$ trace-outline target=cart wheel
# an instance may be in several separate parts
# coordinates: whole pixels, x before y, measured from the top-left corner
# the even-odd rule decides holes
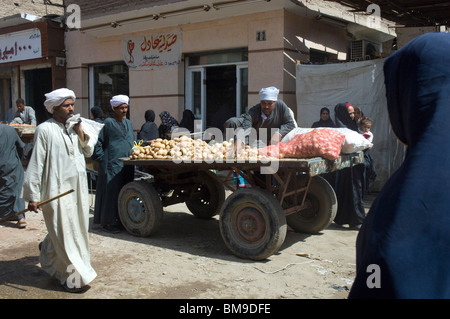
[[[225,199],[225,191],[224,187],[220,182],[209,175],[205,172],[199,171],[193,190],[191,199],[187,200],[185,203],[188,208],[197,218],[208,219],[220,213],[220,210]]]
[[[309,203],[310,207],[298,212],[286,216],[287,223],[294,231],[313,234],[317,233],[328,227],[335,218],[337,210],[337,199],[334,191],[330,184],[323,178],[319,176],[314,176],[311,181],[309,189],[305,200]],[[301,175],[297,175],[297,187],[307,184],[307,176]],[[292,202],[292,198],[287,197],[282,205],[286,208],[290,207],[289,203]],[[297,196],[297,202],[301,203],[304,193],[304,191]],[[289,189],[291,192],[293,189]]]
[[[158,228],[163,216],[163,209],[159,195],[151,184],[145,181],[134,181],[125,185],[120,191],[118,199],[118,208],[120,220],[127,231],[131,234],[136,236],[145,237],[150,235]]]
[[[219,224],[222,237],[227,247],[238,257],[256,260],[262,260],[277,252],[285,239],[287,229],[285,216],[282,208],[274,197],[266,191],[254,188],[239,189],[229,196],[225,202],[220,217]]]

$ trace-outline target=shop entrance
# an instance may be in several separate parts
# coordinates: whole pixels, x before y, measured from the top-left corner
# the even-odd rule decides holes
[[[195,127],[196,131],[203,131],[206,129],[214,127],[223,130],[223,124],[228,118],[239,115],[247,111],[248,105],[248,67],[246,50],[240,51],[191,56],[187,58],[188,64],[186,75],[186,99],[185,103],[186,109],[192,110],[196,120],[201,120],[201,127]]]
[[[9,78],[0,78],[0,116],[1,122],[10,122],[13,118],[13,112],[11,96],[11,79]]]
[[[26,105],[28,105],[34,108],[36,115],[36,119],[38,125],[51,117],[50,112],[49,114],[44,105],[45,98],[45,94],[52,91],[52,68],[43,68],[39,69],[27,70],[23,71],[24,75],[25,83],[25,97],[24,97]]]
[[[222,128],[225,120],[236,115],[236,66],[222,66],[220,67],[210,67],[206,68],[206,128],[213,127]]]

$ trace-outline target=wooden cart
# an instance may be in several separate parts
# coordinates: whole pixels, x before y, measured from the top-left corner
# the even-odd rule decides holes
[[[22,164],[25,169],[28,166],[29,158],[26,158],[32,155],[31,154],[34,144],[33,142],[36,128],[36,126],[30,125],[23,125],[16,124],[12,125],[9,125],[14,128],[21,139],[26,145],[24,149],[24,153],[21,160]]]
[[[190,211],[198,218],[211,218],[219,213],[219,225],[223,240],[232,253],[240,257],[255,260],[262,260],[274,254],[284,242],[288,224],[294,231],[315,234],[328,227],[334,219],[337,209],[337,200],[333,189],[327,181],[319,175],[363,163],[364,159],[362,151],[354,154],[344,155],[333,161],[321,158],[303,159],[279,159],[276,163],[270,162],[219,162],[209,163],[196,161],[179,163],[171,160],[131,160],[127,158],[121,158],[125,165],[135,165],[149,174],[149,178],[141,178],[127,184],[121,190],[118,200],[120,219],[127,231],[134,236],[149,236],[158,228],[163,217],[163,207],[184,202]],[[232,182],[233,172],[239,172],[252,187],[239,188]],[[277,167],[276,171],[270,174],[261,174],[262,167]],[[225,199],[225,188],[231,190],[232,194]]]

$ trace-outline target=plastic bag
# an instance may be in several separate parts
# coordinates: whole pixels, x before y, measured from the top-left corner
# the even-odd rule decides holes
[[[348,154],[352,153],[373,147],[373,144],[368,140],[361,134],[355,131],[345,128],[333,128],[333,130],[335,130],[345,135],[345,138],[342,147],[342,153]]]
[[[66,126],[67,130],[68,130],[72,129],[74,125],[78,123],[81,119],[82,130],[89,136],[89,140],[87,144],[91,147],[94,147],[97,142],[99,134],[104,125],[104,124],[88,119],[82,118],[79,113],[69,118],[66,122]]]

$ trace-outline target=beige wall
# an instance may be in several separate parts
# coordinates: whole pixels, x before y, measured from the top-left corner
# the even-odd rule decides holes
[[[347,41],[344,31],[328,26],[324,26],[309,18],[302,18],[283,10],[275,11],[235,17],[212,21],[179,26],[182,36],[182,53],[189,53],[247,47],[249,52],[249,107],[259,102],[258,92],[261,88],[274,85],[281,90],[280,96],[292,109],[296,111],[295,94],[295,61],[308,59],[309,49],[304,40],[300,41],[297,36],[328,48],[346,51]],[[180,120],[184,105],[184,62],[179,68],[156,71],[142,71],[130,70],[130,111],[134,129],[138,130],[144,121],[144,112],[149,108],[153,109],[156,115],[165,109]],[[74,90],[82,104],[82,115],[87,117],[89,108],[88,101],[88,65],[98,63],[122,61],[121,36],[96,38],[79,31],[72,31],[67,33],[66,43],[67,47],[67,86]],[[267,41],[256,41],[256,31],[265,30]],[[146,33],[159,33],[167,30],[148,30]],[[156,123],[159,124],[159,119],[157,115]]]

